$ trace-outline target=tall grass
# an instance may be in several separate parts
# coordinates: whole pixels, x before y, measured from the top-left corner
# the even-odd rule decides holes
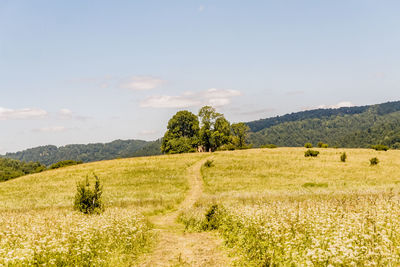
[[[202,168],[203,177],[207,194],[197,202],[194,209],[181,214],[180,219],[189,231],[206,231],[207,215],[211,207],[216,205],[220,207],[213,220],[218,222],[217,230],[224,238],[227,245],[231,247],[239,257],[237,265],[254,266],[389,266],[400,265],[400,195],[398,186],[400,169],[400,151],[378,152],[381,163],[373,168],[369,167],[369,158],[376,155],[375,151],[364,149],[345,149],[339,152],[334,149],[324,149],[316,159],[310,160],[304,157],[304,148],[280,148],[272,150],[261,149],[226,153],[221,152],[214,155],[214,168]],[[345,165],[337,159],[344,150],[349,157]]]

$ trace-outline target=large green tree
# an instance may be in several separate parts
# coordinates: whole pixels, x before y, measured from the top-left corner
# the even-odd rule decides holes
[[[214,125],[214,127],[212,135],[212,141],[213,149],[215,149],[224,145],[230,144],[232,139],[231,132],[231,127],[229,121],[225,119],[226,118],[222,115],[216,119]]]
[[[198,117],[194,114],[188,111],[179,111],[168,121],[167,131],[164,136],[161,147],[162,152],[170,154],[177,153],[194,152],[198,146],[199,140],[198,138],[199,134],[199,122]]]
[[[200,144],[203,145],[206,151],[213,150],[215,149],[214,139],[213,136],[215,123],[217,119],[223,117],[223,115],[217,112],[216,112],[215,108],[214,108],[210,106],[205,106],[200,109],[199,113],[199,117],[201,122],[200,135]]]
[[[232,124],[231,128],[234,135],[234,141],[235,145],[239,148],[246,148],[246,140],[248,136],[250,129],[245,123],[234,123],[236,124]]]

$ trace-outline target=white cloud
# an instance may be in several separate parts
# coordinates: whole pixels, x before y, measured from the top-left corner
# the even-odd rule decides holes
[[[190,97],[184,96],[174,96],[161,95],[157,96],[151,96],[147,98],[143,101],[140,104],[141,107],[162,108],[185,108],[193,106],[197,106],[201,104],[201,102],[197,100],[193,99],[188,98]]]
[[[205,8],[205,6],[201,5],[200,5],[198,9],[199,12],[203,12]]]
[[[342,101],[335,105],[321,105],[316,108],[321,109],[335,109],[345,107],[351,107],[355,106],[352,102],[348,101]]]
[[[134,90],[150,90],[160,86],[165,83],[165,81],[159,78],[151,76],[134,76],[127,81],[120,84],[120,87],[123,88]]]
[[[196,106],[206,105],[210,105],[216,107],[226,106],[231,103],[231,98],[241,95],[241,92],[236,90],[220,89],[212,88],[207,90],[196,92],[189,91],[177,96],[161,95],[151,96],[142,101],[140,104],[141,107],[162,108],[186,108]]]
[[[32,130],[36,132],[50,133],[59,132],[63,132],[67,130],[67,128],[63,126],[52,126],[48,127],[45,127]]]
[[[0,107],[0,120],[19,120],[17,119],[24,120],[31,119],[42,118],[48,115],[47,111],[37,108],[31,108],[15,109],[11,109]]]

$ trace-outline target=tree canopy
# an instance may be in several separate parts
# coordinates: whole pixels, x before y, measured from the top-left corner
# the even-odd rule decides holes
[[[223,114],[217,112],[216,109],[210,106],[204,106],[199,111],[198,116],[188,111],[179,111],[169,120],[166,132],[163,139],[161,147],[162,152],[171,154],[176,153],[194,152],[199,147],[201,147],[203,151],[211,151],[235,148],[236,144],[238,149],[246,147],[245,143],[248,132],[248,127],[244,124],[238,124],[242,127],[245,127],[245,130],[240,131],[238,126],[236,132],[240,135],[236,135],[228,120],[225,118]],[[233,142],[236,140],[240,140],[237,142]]]

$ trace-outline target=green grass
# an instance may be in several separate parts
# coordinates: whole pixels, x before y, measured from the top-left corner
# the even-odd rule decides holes
[[[77,182],[83,180],[87,176],[91,177],[93,172],[100,178],[104,188],[103,196],[106,207],[114,206],[121,207],[133,206],[149,212],[158,212],[173,208],[184,199],[188,186],[186,175],[186,169],[205,155],[199,154],[161,156],[104,161],[67,167],[22,177],[0,184],[0,210],[20,209],[67,208],[72,207]]]
[[[213,154],[214,166],[210,168],[203,167],[202,171],[206,194],[196,203],[195,208],[181,215],[180,219],[189,231],[203,231],[208,219],[205,215],[214,204],[221,208],[213,220],[228,246],[233,248],[238,259],[236,264],[247,266],[263,266],[276,265],[280,266],[303,265],[326,266],[330,264],[334,266],[400,265],[400,221],[398,214],[400,207],[400,151],[392,150],[385,152],[380,152],[369,149],[323,149],[317,158],[304,158],[305,148],[279,148],[275,149],[258,149],[229,152],[218,152]],[[370,157],[379,157],[380,164],[370,168]],[[348,157],[346,163],[340,162],[340,156],[345,151]]]

